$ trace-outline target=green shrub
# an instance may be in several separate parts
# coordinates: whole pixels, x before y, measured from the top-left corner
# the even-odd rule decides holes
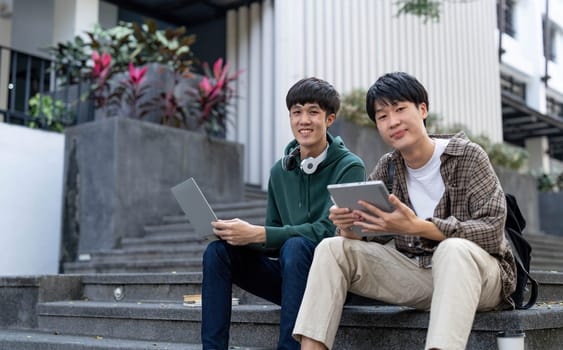
[[[196,61],[190,48],[195,41],[195,36],[186,34],[186,29],[182,27],[159,30],[153,20],[146,20],[144,24],[121,22],[113,28],[104,29],[97,25],[84,36],[76,36],[73,40],[48,48],[55,61],[54,66],[60,83],[64,85],[85,82],[89,83],[89,89],[81,98],[90,100],[101,115],[137,118],[170,126],[203,132],[210,136],[224,136],[226,132],[227,119],[227,111],[236,95],[233,85],[241,72],[228,73],[229,64],[218,57],[211,70],[208,63],[202,62],[198,68],[203,72],[203,76],[191,73]]]
[[[41,95],[38,93],[29,100],[30,115],[34,118],[27,124],[31,128],[41,128],[53,131],[61,132],[64,130],[65,106],[64,100],[54,99],[48,95]],[[69,119],[67,116],[68,122],[72,122],[72,114]]]
[[[339,115],[342,119],[347,120],[361,126],[375,127],[375,123],[371,121],[368,116],[366,110],[365,105],[366,95],[367,91],[363,89],[354,89],[349,93],[342,96],[341,101],[341,105]]]
[[[195,41],[195,35],[187,35],[185,27],[173,28],[158,30],[156,24],[153,20],[145,20],[144,24],[121,22],[116,26],[108,29],[103,29],[99,24],[95,25],[92,31],[85,32],[86,39],[81,36],[76,36],[73,40],[61,43],[46,49],[54,57],[56,74],[63,79],[63,83],[74,84],[89,78],[94,67],[90,62],[94,52],[110,54],[112,61],[110,73],[126,72],[130,62],[135,66],[142,66],[148,63],[161,63],[182,74],[189,72],[193,64],[193,57],[190,47]]]

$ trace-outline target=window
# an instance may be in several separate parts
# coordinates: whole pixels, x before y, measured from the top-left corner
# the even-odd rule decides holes
[[[526,85],[524,82],[516,80],[514,77],[501,73],[500,79],[501,85],[501,90],[507,92],[525,102],[526,96]]]
[[[561,118],[563,118],[563,103],[562,101],[550,96],[546,96],[546,103],[547,113],[548,115],[557,116]]]
[[[552,21],[544,17],[542,23],[543,21],[543,37],[544,57],[554,62],[557,62],[556,48],[557,50],[556,42],[558,38],[561,34],[561,32],[556,24]]]
[[[515,0],[497,0],[497,25],[498,29],[510,36],[514,37],[516,33],[514,23],[514,14]]]

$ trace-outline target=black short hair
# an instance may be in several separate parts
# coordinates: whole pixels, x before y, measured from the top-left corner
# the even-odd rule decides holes
[[[295,104],[318,103],[321,108],[326,111],[328,115],[337,113],[340,107],[340,95],[332,85],[326,81],[313,77],[309,77],[300,80],[291,87],[288,92],[286,98],[286,104],[289,111]]]
[[[375,102],[387,105],[402,101],[413,102],[418,107],[421,103],[425,103],[427,110],[429,109],[428,95],[426,90],[422,84],[414,77],[404,72],[388,73],[380,77],[369,89],[366,96],[366,107],[367,113],[370,119],[375,122]]]

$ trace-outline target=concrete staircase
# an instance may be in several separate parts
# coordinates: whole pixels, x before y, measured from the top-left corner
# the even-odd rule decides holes
[[[201,256],[206,243],[198,240],[183,216],[164,217],[162,224],[145,227],[145,237],[124,240],[119,249],[93,254],[90,260],[65,265],[66,274],[53,276],[0,277],[0,349],[73,349],[201,349],[199,334],[200,330],[201,308],[182,305],[183,295],[201,293]],[[526,333],[527,350],[563,349],[563,237],[535,234],[527,234],[533,246],[533,274],[540,282],[540,297],[536,306],[528,310],[477,313],[467,349],[496,349],[496,332],[511,329],[523,329]],[[422,349],[428,322],[428,313],[401,307],[385,305],[369,300],[358,302],[354,298],[345,308],[334,349]],[[239,298],[241,304],[233,307],[231,338],[232,349],[274,349],[277,339],[279,320],[279,308],[234,287],[233,296]],[[265,196],[257,189],[245,202],[213,205],[219,217],[238,217],[262,224],[265,211]]]
[[[164,217],[162,223],[158,225],[145,226],[143,237],[122,239],[120,248],[95,253],[83,260],[65,264],[64,269],[65,273],[99,273],[132,272],[178,272],[201,271],[201,257],[208,242],[199,238],[190,225],[188,220],[182,215]],[[242,202],[225,204],[216,204],[212,206],[218,218],[230,218],[237,217],[256,224],[264,224],[266,199],[253,199]]]

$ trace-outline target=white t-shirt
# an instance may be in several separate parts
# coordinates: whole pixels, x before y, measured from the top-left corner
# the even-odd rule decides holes
[[[433,216],[435,208],[440,200],[443,194],[445,188],[443,180],[440,173],[440,168],[441,162],[440,157],[444,151],[450,139],[432,139],[435,143],[434,151],[430,160],[420,168],[414,169],[407,166],[407,187],[410,199],[416,214],[420,218],[425,219]]]

